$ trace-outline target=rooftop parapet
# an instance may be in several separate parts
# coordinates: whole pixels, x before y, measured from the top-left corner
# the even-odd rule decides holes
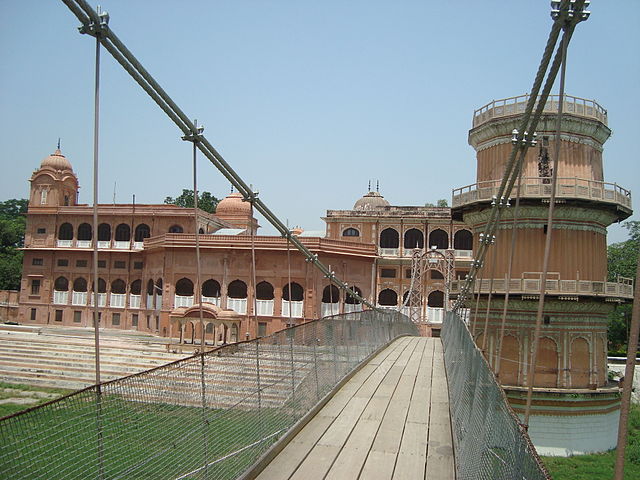
[[[523,114],[530,96],[527,94],[493,101],[474,111],[473,118],[473,128],[477,127],[495,118],[499,118],[516,115]],[[575,115],[596,120],[601,122],[606,126],[608,122],[607,117],[607,111],[595,101],[572,96],[565,94],[563,110],[565,114]],[[557,113],[558,109],[559,99],[559,95],[549,95],[547,102],[543,110],[544,113]]]

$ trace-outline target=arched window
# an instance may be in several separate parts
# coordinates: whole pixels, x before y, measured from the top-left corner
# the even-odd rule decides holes
[[[130,241],[130,228],[128,224],[126,224],[122,223],[117,226],[115,232],[115,240],[118,241]]]
[[[203,228],[201,226],[198,231],[199,234],[204,234],[205,232]]]
[[[334,285],[327,285],[323,290],[322,303],[339,303],[340,297],[340,293],[338,288]]]
[[[347,237],[358,237],[360,236],[360,232],[357,229],[353,228],[350,227],[350,228],[345,229],[342,234],[342,236]]]
[[[210,279],[205,281],[202,285],[202,296],[207,297],[214,297],[212,298],[220,297],[221,288],[219,283],[216,280]]]
[[[111,287],[111,293],[118,294],[125,294],[126,292],[126,285],[124,281],[120,279],[117,279],[112,282]]]
[[[444,278],[443,274],[439,271],[434,269],[431,269],[430,272],[430,278],[436,280],[443,280]]]
[[[274,289],[272,285],[265,281],[261,281],[256,286],[256,299],[261,300],[274,300]]]
[[[288,301],[303,301],[303,287],[293,281],[290,285],[288,284],[283,288],[282,299]]]
[[[427,303],[429,307],[433,307],[440,308],[444,307],[444,294],[442,291],[436,290],[437,291],[433,291],[429,294]]]
[[[110,241],[111,239],[111,227],[109,224],[103,223],[98,226],[98,241]]]
[[[183,233],[183,229],[182,226],[178,225],[173,225],[169,228],[168,232],[171,233]]]
[[[137,242],[141,242],[146,238],[150,237],[150,227],[146,224],[142,223],[142,224],[137,225],[134,232],[134,241]]]
[[[90,224],[86,223],[83,223],[79,225],[77,235],[78,233],[78,240],[85,241],[90,241],[92,238],[92,229]]]
[[[395,229],[391,228],[386,228],[381,232],[380,237],[380,248],[399,248],[399,233]]]
[[[62,276],[57,278],[56,279],[54,283],[54,290],[57,291],[64,291],[64,292],[68,291],[69,285],[68,279]]]
[[[417,248],[422,249],[424,248],[424,236],[422,231],[415,228],[411,228],[405,232],[404,237],[404,248],[408,250]]]
[[[431,232],[429,236],[429,246],[430,248],[434,246],[438,249],[448,249],[448,234],[444,230],[440,229],[436,229]]]
[[[100,278],[98,280],[98,293],[106,293],[106,282],[104,279]],[[95,285],[92,281],[92,291],[95,291]]]
[[[152,279],[149,279],[147,283],[147,295],[153,297],[154,293],[154,283]]]
[[[71,224],[69,223],[62,223],[64,224],[60,225],[59,230],[58,239],[63,240],[72,240],[73,238],[73,228]]]
[[[396,292],[391,289],[384,289],[379,293],[378,298],[378,304],[381,306],[397,306],[398,302],[398,296]]]
[[[87,281],[83,277],[79,277],[74,280],[73,285],[73,291],[78,292],[87,292]]]
[[[345,303],[353,305],[360,304],[360,301],[349,292],[347,290],[346,300],[345,298]],[[362,294],[361,289],[356,286],[352,286],[351,289],[357,294],[362,298]]]
[[[192,296],[194,292],[194,285],[192,281],[187,278],[182,278],[176,282],[175,289],[175,294],[182,296]]]
[[[140,295],[141,293],[141,281],[142,280],[138,279],[131,283],[130,289],[130,293],[133,295]]]
[[[473,250],[473,237],[470,231],[466,230],[458,230],[454,236],[454,249],[459,250]]]
[[[234,280],[229,284],[228,289],[228,297],[232,298],[241,299],[247,298],[247,287],[246,283],[240,280]]]

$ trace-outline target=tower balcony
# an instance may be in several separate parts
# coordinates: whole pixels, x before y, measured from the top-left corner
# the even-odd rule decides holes
[[[473,128],[477,127],[493,119],[523,114],[530,97],[530,95],[527,94],[493,101],[474,111],[473,120]],[[583,117],[599,121],[607,126],[607,111],[595,101],[567,95],[564,96],[563,109],[564,113]],[[543,113],[557,113],[559,104],[559,95],[549,95],[547,102],[544,107]]]
[[[571,177],[562,177],[557,179],[556,194],[556,200],[584,200],[612,205],[626,214],[625,218],[629,216],[632,212],[631,192],[614,183]],[[483,203],[492,201],[493,197],[497,196],[502,180],[491,180],[477,183],[454,189],[452,193],[452,208],[464,207],[476,203]],[[549,199],[551,195],[551,178],[545,177],[523,177],[520,197],[524,199]],[[511,193],[512,198],[517,196],[519,188],[515,184]]]
[[[546,281],[545,295],[557,296],[565,300],[577,300],[580,296],[602,297],[607,301],[632,300],[634,292],[633,279],[620,277],[615,282],[568,279],[561,279],[559,273],[549,272]],[[537,297],[540,293],[542,277],[542,272],[526,272],[519,278],[510,279],[508,286],[510,295],[520,295],[530,297]],[[490,290],[494,294],[505,294],[507,289],[507,283],[505,278],[497,278],[493,279],[481,279],[480,285],[476,284],[473,289],[474,293],[478,293],[478,287],[481,294],[489,294]],[[450,293],[454,295],[459,293],[465,282],[464,280],[453,280],[451,284]]]

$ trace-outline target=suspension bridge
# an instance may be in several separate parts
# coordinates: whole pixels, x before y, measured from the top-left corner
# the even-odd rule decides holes
[[[495,192],[467,281],[456,287],[455,303],[443,322],[442,338],[420,338],[414,321],[424,302],[419,284],[430,254],[414,254],[412,283],[404,305],[410,315],[378,309],[346,284],[291,232],[211,145],[196,122],[189,119],[109,28],[107,14],[92,9],[85,0],[62,0],[81,23],[81,31],[96,38],[96,117],[94,161],[98,158],[99,50],[104,47],[177,125],[185,140],[193,143],[194,158],[198,149],[277,231],[333,284],[366,305],[366,310],[314,320],[255,340],[227,345],[144,372],[108,382],[100,382],[99,330],[96,323],[96,384],[61,399],[6,418],[0,422],[0,468],[10,478],[385,478],[536,479],[550,478],[527,433],[532,400],[547,281],[547,267],[555,201],[557,167],[549,179],[550,192],[548,230],[538,297],[540,304],[531,338],[531,354],[524,363],[528,368],[524,422],[513,412],[487,358],[488,319],[485,323],[481,349],[460,314],[483,295],[482,270],[499,229],[501,217],[516,192],[515,207],[519,205],[522,166],[558,72],[563,71],[568,44],[578,23],[586,19],[585,2],[564,0],[554,7],[552,28],[531,92],[523,103],[503,177]],[[561,73],[558,119],[562,117],[564,77]],[[471,330],[480,329],[477,303]],[[500,359],[503,335],[496,342]],[[432,258],[447,267],[447,258]],[[198,198],[194,167],[194,198]],[[99,318],[99,304],[95,302],[95,319]]]

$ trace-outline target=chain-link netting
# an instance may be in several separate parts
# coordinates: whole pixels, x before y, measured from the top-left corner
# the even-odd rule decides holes
[[[418,334],[415,326],[400,314],[366,311],[336,316],[307,323],[256,340],[229,345],[148,371],[82,390],[61,399],[7,418],[0,421],[0,470],[3,478],[44,479],[62,478],[75,479],[95,478],[114,479],[148,478],[153,479],[231,479],[239,476],[334,387],[348,373],[372,353],[398,336]]]
[[[448,312],[442,330],[442,336],[449,389],[450,407],[458,480],[529,480],[550,478],[516,415],[510,407],[504,394],[482,354],[475,345],[467,327],[457,314]]]

